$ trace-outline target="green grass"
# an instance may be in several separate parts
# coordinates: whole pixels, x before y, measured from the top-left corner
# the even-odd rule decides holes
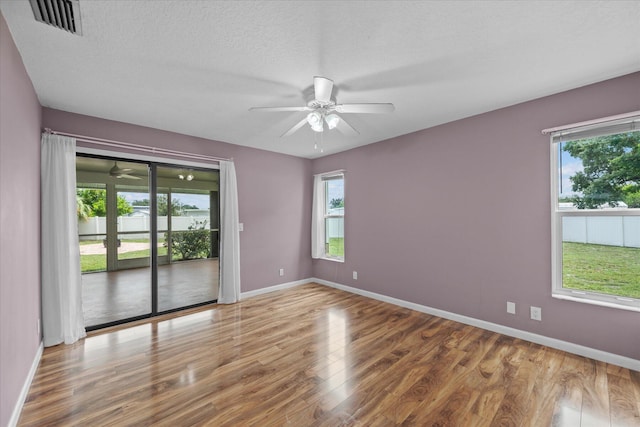
[[[344,238],[329,238],[329,250],[328,255],[332,257],[344,257]]]
[[[566,288],[634,298],[640,298],[640,248],[633,248],[564,242],[563,247],[563,287]]]
[[[81,273],[89,272],[102,271],[106,270],[106,255],[80,255]]]
[[[106,254],[98,254],[94,255],[81,255],[80,260],[82,273],[88,272],[105,271],[106,269]],[[132,251],[119,254],[118,256],[118,260],[138,258],[146,258],[150,257],[150,252],[149,248],[144,250]],[[167,247],[158,246],[158,255],[163,256],[167,255]],[[148,242],[148,240],[128,240],[126,241],[144,242]]]

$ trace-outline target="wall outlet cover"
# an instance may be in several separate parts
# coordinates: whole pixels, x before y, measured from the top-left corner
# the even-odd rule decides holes
[[[531,306],[530,309],[530,316],[532,320],[542,321],[541,320],[541,308],[539,307]]]

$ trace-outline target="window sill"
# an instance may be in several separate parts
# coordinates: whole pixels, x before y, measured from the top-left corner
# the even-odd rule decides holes
[[[317,259],[331,261],[333,262],[344,263],[344,258],[335,258],[325,257],[321,257]]]
[[[618,303],[611,301],[606,301],[592,298],[591,296],[587,294],[583,296],[568,295],[568,294],[552,292],[552,296],[553,298],[577,302],[581,303],[594,305],[636,312],[640,312],[640,306],[635,306]]]

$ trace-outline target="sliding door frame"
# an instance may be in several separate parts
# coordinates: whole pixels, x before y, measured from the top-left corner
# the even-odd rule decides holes
[[[210,300],[184,306],[161,311],[159,309],[158,274],[158,206],[157,202],[158,190],[158,182],[157,171],[158,167],[181,168],[187,168],[197,171],[206,171],[219,170],[218,165],[189,162],[174,161],[167,158],[154,158],[139,155],[123,156],[124,153],[93,149],[85,147],[77,147],[76,157],[84,157],[104,160],[137,163],[147,165],[149,172],[150,222],[150,263],[151,309],[149,313],[86,327],[87,332],[124,324],[179,311],[216,303],[217,299]],[[219,224],[220,209],[219,190],[216,204],[210,203],[210,209],[217,209],[216,216]],[[219,230],[217,230],[217,246],[214,257],[219,258],[220,247]],[[212,203],[214,197],[210,196],[210,200]]]

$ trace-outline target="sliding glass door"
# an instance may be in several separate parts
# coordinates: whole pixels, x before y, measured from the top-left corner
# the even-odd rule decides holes
[[[169,166],[157,166],[158,237],[166,251],[164,256],[158,258],[158,307],[160,311],[172,310],[180,307],[203,303],[217,298],[219,277],[218,254],[218,171],[195,170]]]
[[[149,212],[134,208],[136,201],[150,199],[149,176],[148,164],[78,156],[76,160],[78,229],[80,246],[85,325],[90,327],[148,315],[152,312],[151,297],[150,242]]]
[[[218,170],[188,169],[149,162],[93,157],[78,155],[76,159],[78,215],[78,229],[80,244],[85,324],[89,329],[114,324],[191,306],[212,302],[217,299],[219,275],[218,256]]]

